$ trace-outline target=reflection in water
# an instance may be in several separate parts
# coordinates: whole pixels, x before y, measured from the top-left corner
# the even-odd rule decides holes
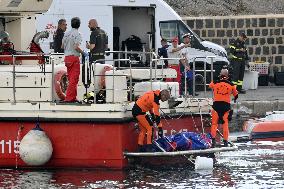
[[[22,171],[4,169],[0,170],[0,188],[58,188],[254,188],[284,188],[284,178],[283,174],[284,168],[284,142],[261,142],[253,143],[239,144],[239,148],[238,152],[231,152],[221,153],[218,157],[218,162],[213,170],[205,171],[196,171],[185,168],[177,168],[173,167],[161,170],[139,167],[130,170],[122,171],[106,171],[84,170],[64,170],[42,171]]]

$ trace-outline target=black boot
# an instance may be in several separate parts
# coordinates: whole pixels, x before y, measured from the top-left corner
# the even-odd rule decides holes
[[[146,145],[145,146],[145,152],[155,152],[155,149],[154,149],[152,144],[148,144]]]
[[[238,92],[241,94],[246,94],[246,91],[242,89]]]
[[[145,147],[144,149],[143,145],[138,145],[138,150],[136,151],[141,152],[145,152]]]
[[[214,138],[212,138],[212,143],[211,148],[215,148],[216,144],[216,139]]]
[[[226,140],[222,141],[224,142],[224,147],[228,147],[228,141]]]
[[[246,91],[242,89],[242,86],[238,85],[237,87],[237,91],[241,94],[246,94]]]

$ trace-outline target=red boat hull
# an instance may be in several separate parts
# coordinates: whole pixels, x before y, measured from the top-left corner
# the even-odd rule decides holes
[[[41,122],[40,126],[46,133],[52,142],[53,148],[53,153],[49,162],[42,167],[47,168],[100,168],[121,169],[127,167],[128,163],[126,158],[123,157],[123,151],[136,151],[138,132],[134,126],[134,122],[111,123],[93,122],[74,122],[70,123],[64,122]],[[0,122],[0,143],[1,147],[0,160],[0,167],[19,168],[30,168],[20,158],[19,154],[16,153],[18,144],[17,139],[21,140],[23,136],[36,126],[34,122],[22,122],[16,121],[14,122]],[[185,116],[180,119],[175,119],[163,120],[164,129],[167,134],[171,134],[182,131],[195,131],[198,125],[199,131],[202,131],[200,127],[201,123],[200,117]]]

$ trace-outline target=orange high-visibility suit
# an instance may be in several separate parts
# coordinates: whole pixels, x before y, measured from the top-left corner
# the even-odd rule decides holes
[[[212,121],[211,132],[212,138],[216,139],[216,132],[218,127],[218,123],[223,125],[223,132],[224,140],[228,141],[229,132],[228,125],[228,115],[231,107],[230,106],[230,97],[232,93],[235,99],[235,101],[238,97],[238,93],[235,85],[230,82],[227,80],[221,80],[217,82],[211,82],[209,86],[209,87],[213,89],[214,99],[212,100],[214,100],[212,108]]]
[[[155,121],[159,128],[163,127],[162,126],[160,119],[160,115],[159,110],[160,106],[159,102],[160,98],[160,90],[155,90],[157,91],[150,91],[146,93],[137,100],[133,107],[132,111],[133,117],[135,117],[138,121],[140,131],[138,139],[138,143],[139,145],[143,145],[143,144],[146,132],[147,134],[147,144],[152,144],[152,140],[153,130],[152,125],[153,127],[153,123],[152,121]],[[149,111],[151,114],[153,119],[154,116],[154,118],[156,120],[151,120],[149,116],[145,113]]]

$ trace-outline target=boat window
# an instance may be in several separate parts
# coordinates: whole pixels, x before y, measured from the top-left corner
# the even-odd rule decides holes
[[[181,35],[186,34],[184,33],[189,33],[195,37],[197,39],[195,40],[202,41],[202,39],[193,31],[183,22],[181,21],[179,21],[179,30]]]

